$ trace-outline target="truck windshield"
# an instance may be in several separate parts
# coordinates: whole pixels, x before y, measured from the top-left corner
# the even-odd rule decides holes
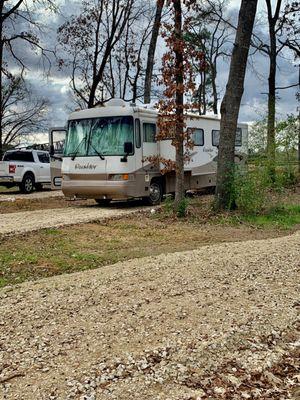
[[[124,156],[124,142],[134,142],[133,123],[133,117],[127,116],[115,117],[105,117],[89,119],[71,120],[69,123],[64,154],[66,156],[74,156],[75,152],[77,156],[96,156],[98,153],[104,156],[117,155]]]

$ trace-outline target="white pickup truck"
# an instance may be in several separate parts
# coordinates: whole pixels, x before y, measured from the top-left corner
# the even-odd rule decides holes
[[[2,161],[0,161],[0,185],[8,187],[12,187],[18,185],[22,193],[31,193],[34,189],[38,190],[42,189],[43,185],[51,183],[50,172],[50,160],[49,153],[46,151],[27,149],[25,150],[11,150],[6,152],[3,157]]]

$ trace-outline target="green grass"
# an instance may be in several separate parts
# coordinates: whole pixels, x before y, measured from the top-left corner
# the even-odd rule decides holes
[[[261,214],[255,215],[236,215],[228,217],[227,222],[231,222],[232,224],[236,225],[242,222],[255,226],[262,228],[277,228],[286,230],[291,229],[296,226],[300,224],[300,205],[286,205],[280,206],[273,207]]]
[[[14,186],[10,188],[8,188],[4,186],[1,186],[0,184],[0,193],[8,193],[12,191],[15,191],[19,189],[17,186]]]
[[[259,215],[243,215],[239,213],[226,213],[219,215],[213,214],[210,210],[210,198],[204,203],[202,199],[190,199],[189,204],[190,211],[185,219],[177,219],[169,215],[168,209],[148,216],[135,215],[110,221],[106,224],[100,223],[83,224],[71,227],[45,229],[35,232],[29,233],[26,237],[19,235],[8,237],[0,237],[0,288],[9,285],[18,284],[27,280],[32,280],[55,275],[96,268],[126,260],[165,253],[197,249],[204,245],[222,242],[261,239],[286,235],[286,231],[300,224],[300,210],[299,197],[293,198],[290,195],[288,201],[293,203],[278,207],[270,207],[269,211]]]

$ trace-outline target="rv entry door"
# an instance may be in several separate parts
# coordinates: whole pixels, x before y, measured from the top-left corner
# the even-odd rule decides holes
[[[50,157],[50,165],[51,185],[51,189],[54,190],[61,189],[62,177],[61,170],[62,164],[62,160],[67,130],[64,128],[60,127],[58,128],[51,128],[49,132]]]

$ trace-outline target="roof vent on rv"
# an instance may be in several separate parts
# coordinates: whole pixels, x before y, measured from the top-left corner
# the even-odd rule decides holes
[[[114,107],[124,107],[128,104],[122,99],[115,98],[111,99],[105,103],[105,106]]]

